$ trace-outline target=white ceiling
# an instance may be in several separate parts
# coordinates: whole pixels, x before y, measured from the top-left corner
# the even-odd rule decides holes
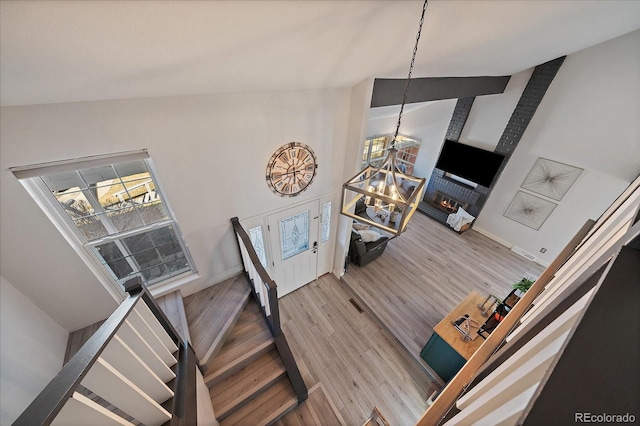
[[[406,77],[423,1],[3,1],[0,12],[0,101],[3,106],[129,98],[275,90],[349,87],[368,77]],[[560,56],[571,53],[640,28],[640,1],[515,1],[430,1],[413,76],[510,75]]]

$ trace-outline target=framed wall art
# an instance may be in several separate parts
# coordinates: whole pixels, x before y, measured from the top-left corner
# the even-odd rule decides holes
[[[521,187],[528,190],[552,199],[557,201],[561,200],[583,171],[583,169],[543,158],[538,158],[522,184]]]
[[[518,191],[504,214],[504,216],[533,229],[538,230],[551,214],[558,204],[552,202],[522,191]]]

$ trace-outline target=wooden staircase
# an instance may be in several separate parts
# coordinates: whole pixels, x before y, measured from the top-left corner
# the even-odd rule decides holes
[[[276,347],[274,339],[260,309],[251,296],[244,276],[238,276],[185,298],[185,310],[196,354],[205,370],[205,382],[208,387],[215,415],[221,425],[265,425],[273,423],[298,405],[298,400]],[[223,312],[226,318],[223,322],[219,314]]]

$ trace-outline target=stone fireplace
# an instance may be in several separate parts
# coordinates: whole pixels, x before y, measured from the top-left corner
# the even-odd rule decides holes
[[[477,217],[482,206],[486,200],[489,192],[489,189],[482,186],[472,187],[450,177],[443,171],[435,168],[428,184],[422,201],[419,205],[419,210],[423,213],[445,225],[448,215],[456,212],[460,206],[473,216]]]
[[[468,207],[468,203],[457,199],[452,196],[446,194],[436,190],[435,196],[432,201],[432,205],[448,213],[455,213],[458,209],[460,207],[466,210]]]

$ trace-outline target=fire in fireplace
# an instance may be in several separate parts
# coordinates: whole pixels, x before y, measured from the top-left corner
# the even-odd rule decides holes
[[[451,213],[455,213],[459,207],[466,209],[468,205],[468,203],[463,202],[452,197],[448,195],[444,194],[439,191],[436,191],[436,195],[432,202],[434,206],[446,212]]]

